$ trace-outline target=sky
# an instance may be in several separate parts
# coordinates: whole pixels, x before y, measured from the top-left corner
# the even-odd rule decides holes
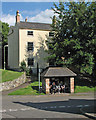
[[[3,2],[0,2],[0,19],[1,21],[9,24],[9,26],[14,26],[16,21],[15,15],[16,17],[16,11],[19,10],[20,17],[20,21],[25,21],[26,16],[28,20],[28,22],[33,22],[48,23],[52,23],[52,21],[50,17],[52,17],[54,14],[53,9],[52,11],[51,7],[54,7],[53,2],[55,2],[58,6],[59,1],[64,1],[62,2],[66,1],[67,3],[67,0],[0,0],[1,1]],[[76,2],[76,0],[73,0],[74,1]],[[88,0],[84,0],[87,1],[88,3]],[[72,1],[72,0],[68,0],[71,1]],[[92,0],[94,1],[96,0]],[[78,1],[80,0],[77,0]]]
[[[52,17],[54,14],[53,9],[52,11],[51,7],[54,7],[53,2],[8,2],[4,1],[6,2],[2,2],[2,12],[0,21],[1,20],[3,22],[7,23],[11,26],[15,25],[15,21],[16,21],[15,17],[16,15],[16,11],[19,10],[20,17],[20,21],[25,21],[26,16],[28,20],[28,22],[36,22],[47,23],[51,23],[52,21],[50,17]],[[55,3],[58,4],[58,3],[59,2]]]

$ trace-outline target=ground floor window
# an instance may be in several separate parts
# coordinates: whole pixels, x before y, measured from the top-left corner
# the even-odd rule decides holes
[[[28,58],[28,66],[34,66],[34,58]]]

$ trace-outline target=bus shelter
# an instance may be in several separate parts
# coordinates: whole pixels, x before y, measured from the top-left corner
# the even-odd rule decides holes
[[[47,94],[51,93],[50,92],[50,84],[51,86],[52,82],[56,82],[54,83],[57,84],[61,82],[61,83],[66,85],[67,87],[67,91],[64,92],[74,93],[74,77],[77,75],[75,73],[66,67],[49,67],[42,72],[44,73],[41,73],[42,88],[43,92],[45,92]]]

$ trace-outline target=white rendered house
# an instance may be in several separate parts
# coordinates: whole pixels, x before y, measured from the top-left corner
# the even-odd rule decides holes
[[[23,22],[20,21],[20,17],[19,12],[18,10],[16,13],[16,22],[15,26],[11,26],[10,29],[8,39],[8,65],[10,69],[19,69],[20,65],[20,63],[24,60],[26,62],[27,66],[32,68],[34,73],[35,71],[36,73],[37,64],[37,62],[39,66],[42,70],[42,68],[46,68],[48,65],[48,64],[45,59],[47,55],[48,54],[44,51],[47,47],[45,43],[45,40],[48,38],[45,36],[53,36],[50,31],[51,31],[51,27],[50,24],[40,23],[27,22],[27,19]]]

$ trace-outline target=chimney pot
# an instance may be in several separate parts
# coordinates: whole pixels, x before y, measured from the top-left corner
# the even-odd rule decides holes
[[[16,23],[20,23],[20,19],[19,10],[17,10],[16,15]]]

